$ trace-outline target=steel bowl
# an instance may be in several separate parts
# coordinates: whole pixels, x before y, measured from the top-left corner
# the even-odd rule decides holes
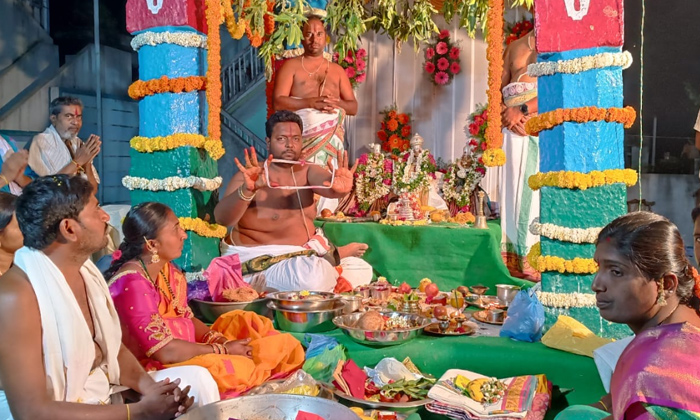
[[[299,311],[309,311],[328,310],[333,309],[340,296],[334,293],[324,292],[309,291],[309,297],[302,299],[294,299],[300,292],[285,291],[281,292],[271,293],[267,296],[271,302],[275,303],[276,307],[286,310]]]
[[[361,310],[363,297],[360,295],[341,295],[339,300],[345,303],[345,307],[342,314],[350,314]]]
[[[251,311],[273,320],[273,311],[267,307],[268,296],[248,302],[216,302],[193,299],[189,300],[189,305],[196,317],[207,323],[214,323],[221,315],[234,310],[240,310]],[[276,292],[276,289],[269,289],[267,290]]]
[[[348,408],[337,402],[322,398],[287,394],[270,394],[247,396],[221,401],[194,409],[179,418],[183,420],[227,420],[231,419],[254,420],[294,420],[300,410],[315,414],[327,420],[356,420],[360,418]]]
[[[364,314],[360,313],[339,316],[333,319],[333,323],[344,332],[343,333],[355,341],[361,344],[378,347],[399,345],[409,341],[421,334],[424,328],[431,324],[431,320],[418,314],[410,314],[398,312],[385,312],[381,315],[392,317],[400,317],[408,320],[415,326],[407,329],[385,331],[367,330],[355,327],[359,320]]]
[[[503,302],[508,307],[517,294],[521,289],[521,287],[514,285],[500,284],[496,285],[498,299]]]
[[[281,330],[289,332],[323,332],[332,330],[336,328],[333,322],[333,318],[341,314],[345,307],[345,303],[339,300],[335,300],[333,308],[329,309],[308,311],[300,310],[292,310],[280,308],[274,301],[268,302],[267,306],[275,312],[274,316],[278,326]]]

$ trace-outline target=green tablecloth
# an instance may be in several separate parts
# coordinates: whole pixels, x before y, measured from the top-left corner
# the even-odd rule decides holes
[[[465,369],[500,378],[529,374],[546,374],[549,380],[563,388],[574,388],[573,392],[566,396],[570,404],[590,404],[599,400],[605,393],[593,359],[549,348],[540,343],[526,343],[498,337],[436,337],[424,335],[399,346],[376,348],[365,346],[352,341],[338,329],[325,334],[334,337],[347,348],[349,357],[355,361],[359,367],[373,366],[384,357],[394,357],[400,361],[408,356],[424,372],[439,377],[450,368]],[[420,410],[422,419],[441,419],[446,418]],[[546,418],[553,418],[556,412],[551,410]],[[304,334],[294,334],[297,338],[302,339]]]
[[[533,283],[511,277],[501,257],[500,250],[501,229],[498,221],[489,221],[489,230],[452,226],[395,226],[372,223],[324,223],[323,228],[330,241],[339,246],[354,242],[361,242],[369,245],[369,249],[363,258],[371,264],[378,276],[385,276],[391,283],[405,281],[415,288],[421,279],[427,277],[434,281],[443,290],[450,290],[461,285],[470,285],[481,284],[491,287],[489,294],[495,294],[495,285],[503,283],[508,284],[529,285]]]

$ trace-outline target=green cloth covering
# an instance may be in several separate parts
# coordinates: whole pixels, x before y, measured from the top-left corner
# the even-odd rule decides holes
[[[338,247],[353,242],[367,243],[369,247],[363,258],[372,266],[377,276],[384,276],[391,284],[405,282],[416,288],[422,278],[430,278],[443,290],[448,291],[462,285],[470,285],[482,284],[491,288],[488,294],[495,294],[495,284],[515,284],[530,287],[533,283],[510,276],[500,254],[501,227],[498,221],[488,221],[489,230],[485,230],[455,225],[401,226],[382,225],[375,223],[339,223],[329,222],[316,224],[322,225],[327,238]]]
[[[610,413],[590,406],[584,405],[578,405],[576,406],[571,406],[566,409],[557,415],[556,420],[601,420],[611,415]]]
[[[448,370],[453,368],[470,370],[484,375],[502,378],[532,374],[545,374],[549,380],[563,389],[570,388],[575,390],[566,396],[570,404],[592,404],[606,394],[600,379],[593,359],[549,348],[539,343],[526,343],[498,337],[437,337],[422,335],[404,344],[390,347],[370,347],[354,342],[338,329],[324,334],[332,336],[347,349],[348,358],[353,359],[359,367],[373,367],[384,357],[393,357],[400,361],[408,356],[422,372],[433,375],[438,378]],[[419,413],[424,420],[441,419],[445,418],[422,409]],[[557,413],[551,409],[546,418],[552,420]],[[304,333],[294,334],[301,341]]]

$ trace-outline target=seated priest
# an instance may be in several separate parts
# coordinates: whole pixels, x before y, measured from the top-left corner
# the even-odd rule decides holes
[[[163,203],[145,202],[132,208],[123,222],[124,239],[106,276],[110,278],[109,287],[121,324],[124,343],[148,370],[159,370],[165,367],[198,366],[206,368],[215,379],[221,398],[233,397],[267,380],[285,376],[300,367],[304,361],[304,351],[299,341],[289,334],[281,334],[275,331],[270,320],[251,312],[237,310],[222,315],[210,328],[194,317],[187,303],[187,283],[184,275],[171,261],[181,256],[186,235],[173,211]]]
[[[329,162],[328,167],[300,162],[303,125],[301,118],[292,111],[276,111],[266,123],[266,140],[270,157],[262,164],[258,163],[254,149],[246,150],[245,167],[236,159],[239,170],[229,183],[224,196],[215,209],[216,221],[235,228],[222,245],[222,255],[238,254],[243,267],[244,278],[249,282],[259,273],[263,273],[267,287],[285,291],[309,290],[341,292],[369,282],[372,276],[372,268],[361,258],[367,248],[367,244],[355,243],[336,248],[326,239],[321,229],[315,229],[313,221],[316,215],[314,193],[331,198],[343,197],[351,191],[356,164],[349,169],[347,153],[337,154],[338,168]]]

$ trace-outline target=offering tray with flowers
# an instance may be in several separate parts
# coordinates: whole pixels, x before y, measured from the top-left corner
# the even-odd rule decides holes
[[[333,375],[334,394],[340,401],[349,405],[372,409],[387,410],[408,414],[416,411],[430,401],[426,396],[436,380],[432,377],[422,374],[408,357],[402,363],[393,358],[384,358],[373,368],[366,367],[362,370],[351,360],[339,361]]]
[[[356,217],[358,216],[350,216],[346,215],[342,212],[338,212],[334,214],[327,209],[324,209],[319,217],[315,219],[324,222],[351,223],[372,222],[379,222],[381,218],[381,214],[377,212],[373,212],[366,216]]]

